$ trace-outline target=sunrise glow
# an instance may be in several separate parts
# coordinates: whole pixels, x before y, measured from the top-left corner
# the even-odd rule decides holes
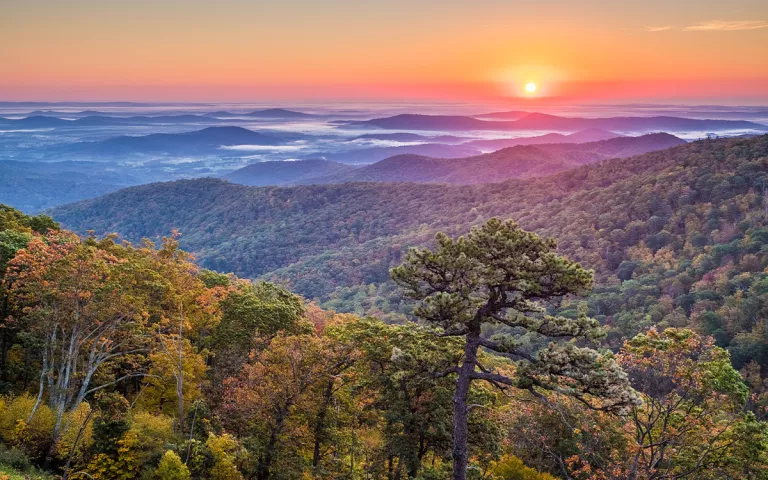
[[[537,91],[537,86],[534,82],[530,82],[526,84],[524,88],[527,93],[532,94]]]
[[[0,40],[3,62],[0,97],[5,100],[104,100],[245,101],[263,99],[375,99],[412,98],[468,99],[556,98],[579,101],[647,100],[684,97],[707,99],[737,97],[747,99],[768,98],[768,58],[763,50],[768,41],[768,29],[762,22],[744,20],[768,20],[768,3],[739,0],[725,4],[707,1],[707,19],[700,19],[701,3],[690,0],[670,3],[594,2],[500,2],[493,0],[470,2],[427,0],[420,2],[319,2],[307,0],[261,2],[189,0],[182,9],[177,2],[147,2],[139,9],[131,2],[79,1],[77,9],[66,2],[43,0],[34,2],[4,2],[0,19]]]

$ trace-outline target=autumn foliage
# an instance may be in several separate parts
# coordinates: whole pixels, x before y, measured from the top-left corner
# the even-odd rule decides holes
[[[10,209],[0,209],[0,464],[42,469],[66,479],[298,479],[434,480],[452,477],[455,451],[455,395],[460,366],[466,364],[468,340],[477,341],[465,397],[467,478],[495,480],[573,480],[766,478],[768,436],[760,397],[753,388],[761,382],[759,368],[737,372],[727,351],[709,336],[686,328],[647,329],[612,352],[602,343],[602,329],[576,297],[591,286],[591,273],[553,251],[554,243],[495,220],[466,240],[439,239],[442,251],[418,253],[396,276],[404,286],[445,285],[419,297],[424,303],[417,313],[432,324],[393,323],[325,310],[275,284],[245,280],[200,268],[178,245],[178,233],[158,244],[146,241],[133,245],[111,237],[81,237],[61,229],[47,217],[28,217]],[[502,289],[509,307],[486,308]],[[464,276],[442,284],[427,272]]]

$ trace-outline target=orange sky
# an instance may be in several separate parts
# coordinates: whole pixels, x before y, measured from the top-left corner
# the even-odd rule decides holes
[[[764,0],[618,2],[614,1],[410,0],[367,1],[315,0],[123,1],[0,0],[0,100],[90,100],[225,101],[340,99],[491,99],[524,97],[523,85],[532,80],[540,86],[534,97],[584,101],[719,100],[741,102],[768,102],[768,3]]]

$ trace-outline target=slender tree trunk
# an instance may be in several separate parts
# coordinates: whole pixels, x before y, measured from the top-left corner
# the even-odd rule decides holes
[[[190,433],[188,442],[188,446],[186,456],[184,463],[186,465],[189,459],[191,453],[191,449],[194,431],[199,403],[199,401],[195,403],[195,407],[192,422],[190,429]]]
[[[48,470],[53,459],[61,432],[62,422],[65,409],[65,399],[60,396],[59,399],[56,412],[56,420],[53,431],[51,443],[43,463],[43,468]]]
[[[466,480],[468,461],[468,399],[472,378],[476,363],[477,353],[479,346],[480,331],[479,326],[470,331],[467,335],[463,363],[459,371],[455,393],[453,398],[454,408],[453,416],[454,424],[453,469],[453,480]]]
[[[44,380],[47,380],[49,388],[49,395],[52,395],[51,388],[51,377],[48,372],[52,369],[52,365],[54,361],[54,343],[56,339],[57,326],[56,326],[50,336],[50,338],[46,338],[46,343],[43,347],[43,360],[39,383],[38,394],[34,405],[26,422],[30,424],[41,402],[44,390]],[[49,348],[50,350],[50,360],[49,357]]]
[[[177,361],[178,374],[176,375],[177,385],[178,410],[179,420],[179,429],[180,433],[184,434],[184,410],[183,387],[183,337],[184,317],[183,302],[180,300],[179,309],[180,314],[179,323]]]
[[[270,436],[268,443],[257,470],[257,480],[268,480],[270,476],[271,470],[277,438],[277,434],[273,431]]]
[[[325,389],[321,406],[317,416],[314,432],[314,445],[312,466],[317,468],[320,458],[320,448],[326,428],[325,422],[333,391],[334,379],[330,377]]]
[[[416,478],[421,468],[424,457],[427,453],[429,448],[425,437],[428,429],[428,425],[423,425],[420,430],[419,437],[419,445],[417,455],[417,460],[414,465],[412,470],[408,472],[410,478]]]
[[[48,366],[47,347],[45,347],[44,352],[43,359],[43,363],[39,381],[38,394],[35,402],[27,420],[27,423],[31,423],[34,416],[41,403],[44,391],[44,383],[46,376],[48,373]]]
[[[270,437],[264,453],[260,462],[257,468],[257,480],[269,480],[270,477],[272,464],[274,460],[277,446],[278,435],[281,433],[287,412],[290,408],[290,404],[277,415],[276,422],[270,433]]]
[[[82,425],[78,431],[77,435],[70,450],[64,469],[62,480],[68,480],[72,460],[76,451],[77,447],[88,424],[95,410],[91,409],[85,419]]]

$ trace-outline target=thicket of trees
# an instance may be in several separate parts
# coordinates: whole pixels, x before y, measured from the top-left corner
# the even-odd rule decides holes
[[[438,238],[436,250],[414,252],[393,276],[418,301],[416,312],[426,322],[391,325],[380,320],[326,311],[274,284],[248,281],[197,267],[173,236],[156,245],[148,241],[133,245],[109,237],[84,239],[60,228],[48,217],[29,217],[4,206],[0,210],[0,307],[3,311],[0,332],[0,464],[35,465],[56,476],[72,479],[446,479],[575,479],[768,478],[768,434],[759,397],[750,391],[760,373],[749,369],[742,377],[717,341],[684,328],[651,329],[634,336],[614,354],[602,348],[600,327],[588,314],[588,302],[568,294],[583,294],[591,285],[591,273],[554,252],[554,243],[518,229],[514,224],[493,220],[463,239]]]

